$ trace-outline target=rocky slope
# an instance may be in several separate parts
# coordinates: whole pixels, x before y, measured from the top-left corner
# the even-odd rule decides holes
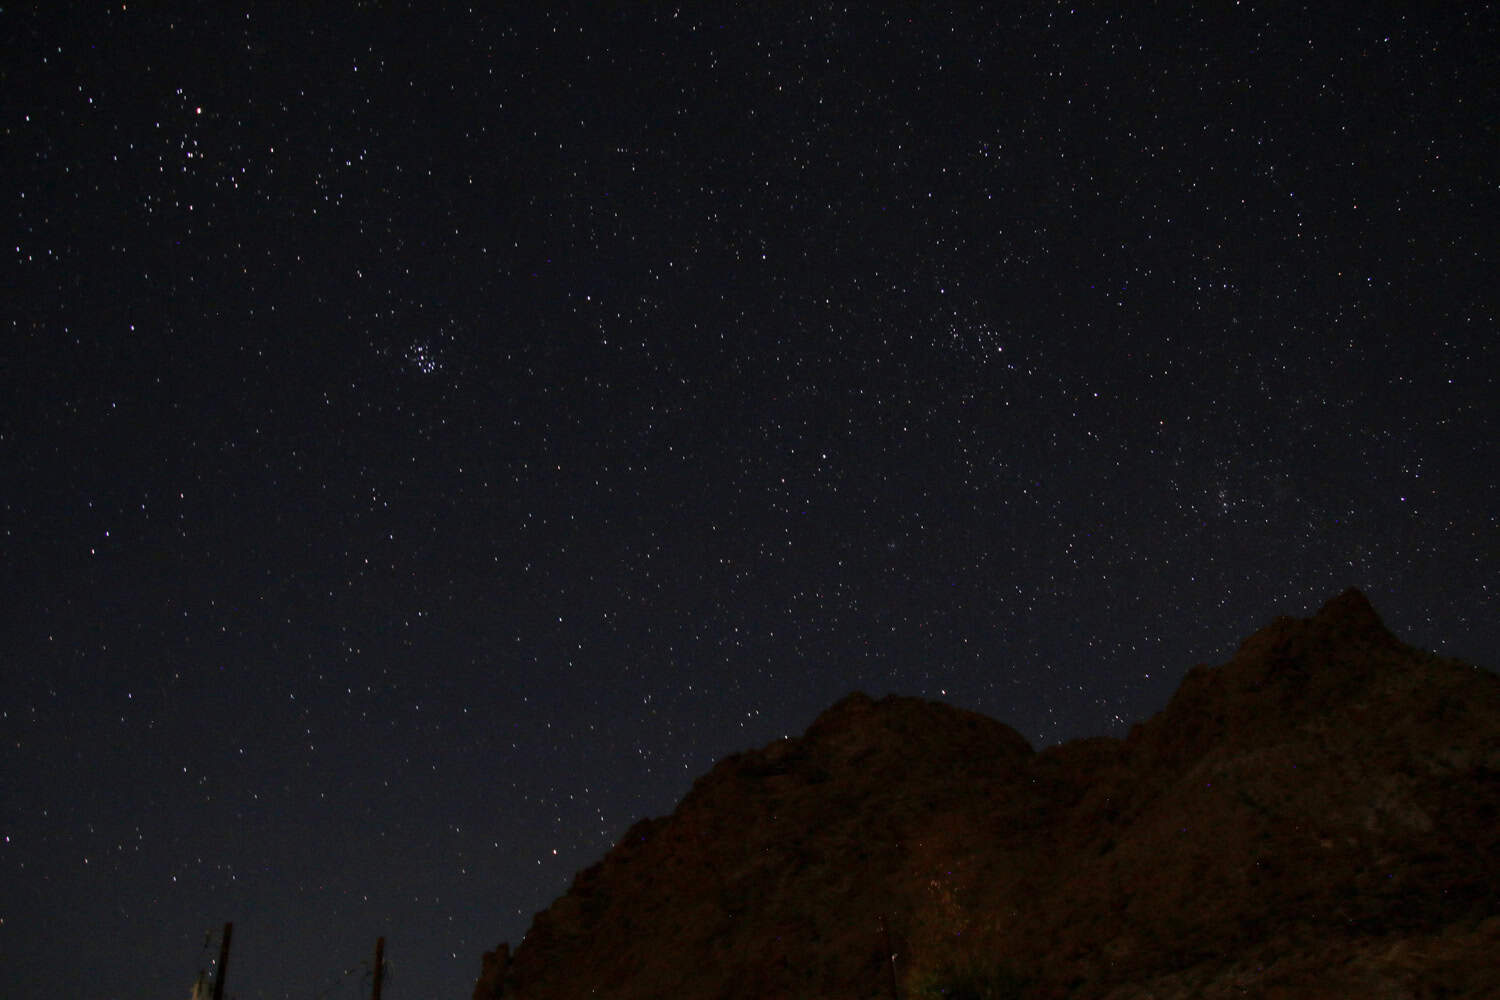
[[[641,822],[537,919],[514,955],[505,945],[486,955],[473,998],[692,998],[1141,997],[1500,997],[1500,752],[1500,677],[1405,646],[1388,632],[1363,595],[1351,589],[1309,619],[1280,618],[1245,641],[1229,664],[1192,669],[1166,709],[1121,740],[1082,740],[1035,753],[1017,732],[987,717],[915,698],[850,696],[826,711],[803,736],[728,758],[699,780],[670,817]]]

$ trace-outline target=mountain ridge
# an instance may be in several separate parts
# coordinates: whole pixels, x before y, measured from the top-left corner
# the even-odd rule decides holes
[[[1279,617],[1244,640],[1228,663],[1191,668],[1164,709],[1120,738],[1090,738],[1035,751],[1014,729],[987,716],[920,698],[851,694],[821,713],[803,735],[725,758],[699,779],[670,816],[642,821],[535,921],[515,954],[505,945],[485,955],[474,1000],[668,996],[688,998],[998,996],[1022,997],[1229,996],[1252,990],[1294,997],[1345,991],[1368,996],[1500,995],[1500,976],[1479,959],[1500,940],[1500,748],[1500,677],[1408,647],[1388,631],[1364,595],[1351,587],[1306,619]]]

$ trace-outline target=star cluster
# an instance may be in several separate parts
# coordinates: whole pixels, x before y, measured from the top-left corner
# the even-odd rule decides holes
[[[1413,14],[1279,12],[1244,4],[1173,13],[1035,3],[952,12],[812,5],[791,11],[727,5],[416,14],[394,5],[184,16],[118,3],[63,15],[5,9],[12,301],[0,369],[5,650],[0,701],[0,993],[25,1000],[83,981],[122,998],[186,991],[204,961],[203,931],[236,921],[229,993],[248,998],[357,995],[359,961],[386,935],[389,996],[468,995],[483,950],[510,939],[639,817],[664,813],[718,757],[793,732],[850,689],[937,697],[1001,718],[1036,745],[1125,731],[1163,705],[1189,665],[1218,660],[1274,613],[1305,614],[1350,583],[1362,587],[1405,641],[1493,665],[1497,542],[1493,87],[1485,68],[1497,22],[1485,5]]]

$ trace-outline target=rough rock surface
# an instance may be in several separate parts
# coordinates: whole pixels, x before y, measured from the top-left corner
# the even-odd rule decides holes
[[[1362,593],[1350,589],[1309,619],[1280,618],[1245,641],[1229,664],[1192,669],[1166,709],[1121,739],[1082,740],[1035,753],[1015,730],[981,715],[913,698],[850,696],[824,712],[803,736],[725,759],[699,780],[670,817],[640,822],[536,921],[514,954],[505,945],[486,955],[474,999],[703,998],[1130,997],[1500,997],[1500,738],[1500,677],[1405,646],[1388,632]]]

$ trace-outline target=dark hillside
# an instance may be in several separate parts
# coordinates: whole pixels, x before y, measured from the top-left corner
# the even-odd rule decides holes
[[[536,920],[519,949],[488,953],[474,1000],[573,998],[592,994],[620,998],[1118,997],[1317,996],[1500,996],[1500,704],[1500,678],[1405,646],[1387,631],[1363,595],[1350,589],[1309,619],[1281,618],[1248,638],[1228,664],[1191,670],[1166,709],[1119,740],[1078,740],[1036,754],[1014,730],[984,716],[913,698],[850,696],[827,710],[802,736],[728,758],[699,780],[671,817],[641,822]]]

